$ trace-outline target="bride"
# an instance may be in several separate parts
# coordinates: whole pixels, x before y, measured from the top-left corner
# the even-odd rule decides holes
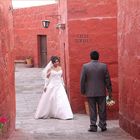
[[[39,102],[35,115],[35,119],[55,118],[62,119],[72,119],[73,117],[73,115],[69,102],[66,92],[64,88],[64,84],[62,74],[62,70],[60,66],[59,67],[60,62],[59,58],[56,56],[52,56],[50,61],[43,71],[43,76],[45,80],[45,84],[43,93]]]

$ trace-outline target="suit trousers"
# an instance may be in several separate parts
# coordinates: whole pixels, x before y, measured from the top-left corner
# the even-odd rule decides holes
[[[90,128],[93,129],[97,128],[96,121],[97,123],[97,115],[99,115],[99,122],[98,126],[102,129],[106,128],[106,124],[107,126],[106,121],[107,116],[106,113],[107,115],[106,110],[106,96],[99,96],[97,97],[87,97],[89,106],[90,116]]]

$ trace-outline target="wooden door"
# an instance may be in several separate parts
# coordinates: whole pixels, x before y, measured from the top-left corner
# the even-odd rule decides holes
[[[40,63],[39,61],[40,67],[42,67],[42,68],[46,66],[47,62],[47,39],[46,35],[39,35],[39,55],[40,61],[39,59]]]

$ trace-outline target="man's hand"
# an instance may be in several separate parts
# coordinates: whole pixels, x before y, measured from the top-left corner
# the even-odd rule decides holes
[[[110,101],[112,98],[112,93],[110,93],[108,94]]]

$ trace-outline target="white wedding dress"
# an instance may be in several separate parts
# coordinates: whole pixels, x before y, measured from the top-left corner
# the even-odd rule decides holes
[[[73,114],[71,109],[67,95],[64,87],[62,77],[61,79],[62,71],[62,70],[57,71],[53,70],[51,70],[50,77],[49,76],[49,81],[48,83],[46,92],[43,92],[43,93],[40,100],[36,111],[35,116],[36,119],[43,118],[50,118],[67,119],[71,119],[73,118]]]

